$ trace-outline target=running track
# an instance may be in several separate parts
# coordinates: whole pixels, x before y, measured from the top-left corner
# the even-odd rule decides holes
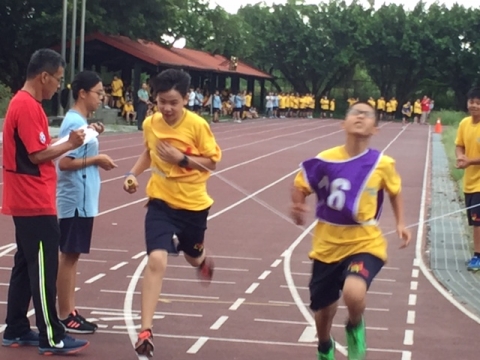
[[[223,160],[209,183],[209,190],[216,202],[211,211],[206,244],[216,262],[215,278],[210,287],[202,287],[183,257],[171,257],[157,311],[154,330],[156,348],[155,359],[255,360],[260,359],[315,359],[316,341],[311,325],[313,320],[308,309],[308,283],[311,264],[307,257],[310,244],[309,228],[305,231],[287,222],[290,186],[299,163],[321,150],[342,143],[344,136],[338,122],[327,120],[256,120],[237,124],[229,123],[213,124],[212,128],[223,151]],[[130,342],[135,340],[139,320],[141,272],[145,264],[143,235],[144,191],[129,196],[122,189],[122,175],[131,168],[142,148],[141,133],[101,136],[101,150],[115,159],[120,168],[102,174],[101,212],[95,224],[92,254],[81,259],[78,277],[77,305],[85,317],[97,320],[101,327],[96,335],[84,336],[91,340],[91,346],[80,354],[80,358],[103,359],[137,359]],[[388,235],[390,260],[372,285],[367,302],[366,318],[368,331],[369,360],[388,360],[471,359],[476,358],[477,323],[452,306],[424,276],[423,263],[417,256],[423,252],[416,240],[423,238],[423,228],[412,227],[414,240],[407,250],[398,250],[399,241],[395,235]],[[373,146],[394,157],[403,180],[407,224],[415,224],[425,216],[424,203],[428,203],[428,171],[424,171],[428,158],[428,127],[410,126],[403,131],[400,124],[382,123],[380,132],[373,140]],[[2,232],[0,243],[0,333],[4,330],[5,305],[9,275],[15,249],[10,245],[15,241],[11,218],[1,216],[0,221]],[[26,360],[38,358],[36,349],[2,349],[1,359],[21,358]],[[347,310],[339,308],[332,332],[340,344],[345,344],[343,326]],[[385,233],[394,230],[393,216],[388,203],[381,221]],[[146,183],[148,173],[140,177],[142,188]],[[341,345],[336,359],[345,359]],[[233,181],[235,188],[223,181]]]

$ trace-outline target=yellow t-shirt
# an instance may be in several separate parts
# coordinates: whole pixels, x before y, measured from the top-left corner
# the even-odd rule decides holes
[[[369,99],[368,102],[371,106],[375,108],[376,103],[374,99]]]
[[[385,261],[387,257],[387,244],[378,225],[339,226],[319,221],[315,228],[309,257],[326,263],[337,262],[351,255],[361,253],[369,253]],[[383,155],[369,178],[361,195],[358,208],[357,221],[364,222],[375,218],[377,207],[377,190],[384,189],[390,195],[398,194],[401,190],[401,179],[395,168],[395,161],[390,157]],[[350,158],[343,145],[319,153],[318,157],[331,161],[344,161]],[[294,179],[294,186],[311,195],[312,191],[301,170]]]
[[[392,112],[393,110],[393,109],[392,105],[390,101],[389,100],[386,104],[386,111],[388,112]]]
[[[414,114],[422,114],[421,105],[422,104],[418,101],[417,100],[414,104],[413,108],[414,110]]]
[[[330,102],[329,108],[330,106],[330,112],[334,112],[335,110],[335,102],[336,101],[332,100]]]
[[[377,102],[377,110],[385,111],[385,100],[383,99],[378,99]]]
[[[206,157],[217,163],[221,160],[221,150],[217,143],[208,123],[198,115],[184,109],[184,116],[176,125],[170,126],[165,122],[161,113],[157,113],[145,119],[143,123],[143,130],[145,145],[150,152],[152,173],[146,188],[146,193],[149,198],[161,199],[174,208],[196,211],[204,210],[213,204],[213,200],[207,193],[206,183],[210,175],[210,171],[201,171],[193,169],[187,169],[165,162],[158,157],[156,147],[158,140],[166,141],[187,155]]]
[[[326,98],[321,98],[320,103],[322,111],[323,110],[327,111],[329,108],[329,100]]]
[[[480,123],[473,123],[472,117],[470,116],[465,118],[459,123],[455,144],[457,146],[461,146],[465,148],[465,156],[470,159],[480,158]],[[471,165],[464,170],[463,183],[465,193],[471,193],[480,192],[480,165]]]
[[[252,96],[247,94],[246,96],[245,94],[245,106],[247,107],[251,107]]]
[[[121,97],[123,94],[123,81],[120,79],[116,79],[118,80],[112,80],[111,84],[112,92],[112,96],[116,96]]]

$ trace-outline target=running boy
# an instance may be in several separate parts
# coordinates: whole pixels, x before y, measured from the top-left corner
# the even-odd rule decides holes
[[[467,269],[474,271],[480,270],[480,150],[478,146],[478,140],[480,137],[480,88],[475,88],[470,90],[467,96],[467,105],[470,116],[463,119],[459,125],[455,142],[456,148],[456,167],[460,169],[465,169],[463,179],[464,190],[466,207],[471,208],[467,212],[468,224],[473,227],[474,251],[474,255],[467,265]]]
[[[346,135],[346,143],[322,152],[314,158],[305,161],[301,164],[302,170],[295,178],[292,193],[292,217],[297,225],[303,225],[306,211],[306,197],[314,192],[317,197],[316,216],[318,220],[315,230],[312,249],[309,256],[313,261],[312,275],[309,286],[310,290],[311,308],[315,313],[315,319],[319,342],[318,347],[318,360],[335,360],[335,344],[330,334],[333,319],[337,309],[341,291],[349,313],[346,328],[349,360],[364,360],[366,355],[365,324],[363,316],[367,291],[372,281],[383,266],[387,257],[387,244],[377,223],[382,209],[383,189],[389,194],[396,220],[398,234],[403,241],[401,247],[408,246],[411,235],[404,225],[400,175],[396,172],[393,159],[369,147],[370,138],[377,132],[378,119],[374,108],[367,103],[359,102],[350,107],[343,124]]]
[[[207,180],[221,158],[221,151],[207,122],[198,115],[184,108],[188,101],[188,89],[190,85],[190,75],[180,70],[170,69],[162,72],[153,80],[154,94],[157,101],[159,112],[146,119],[143,124],[145,149],[130,172],[126,176],[123,189],[133,194],[139,186],[136,177],[151,167],[152,172],[146,190],[149,199],[145,221],[145,233],[148,262],[143,275],[141,315],[141,328],[135,348],[139,355],[153,356],[154,347],[152,331],[153,317],[161,290],[163,277],[166,269],[168,253],[176,253],[180,250],[184,252],[186,261],[197,268],[199,278],[208,283],[212,279],[214,265],[210,258],[205,256],[204,245],[204,238],[209,210],[213,202],[206,190]],[[178,245],[173,241],[178,239]]]

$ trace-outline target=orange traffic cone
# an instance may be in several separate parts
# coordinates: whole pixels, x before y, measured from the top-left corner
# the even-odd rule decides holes
[[[438,118],[435,126],[435,133],[439,133],[438,134],[442,133],[442,127],[441,120],[442,119]]]

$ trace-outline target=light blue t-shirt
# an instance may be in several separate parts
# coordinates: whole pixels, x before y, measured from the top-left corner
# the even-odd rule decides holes
[[[56,164],[58,177],[57,190],[57,203],[58,219],[75,217],[75,211],[78,210],[78,217],[95,217],[98,213],[99,200],[101,181],[98,166],[94,165],[74,171],[61,171]],[[60,127],[59,138],[66,136],[73,130],[75,130],[87,124],[86,119],[75,110],[69,110],[66,115]],[[70,152],[66,156],[77,159],[85,159],[99,154],[99,148],[98,139],[96,138],[86,144]]]

